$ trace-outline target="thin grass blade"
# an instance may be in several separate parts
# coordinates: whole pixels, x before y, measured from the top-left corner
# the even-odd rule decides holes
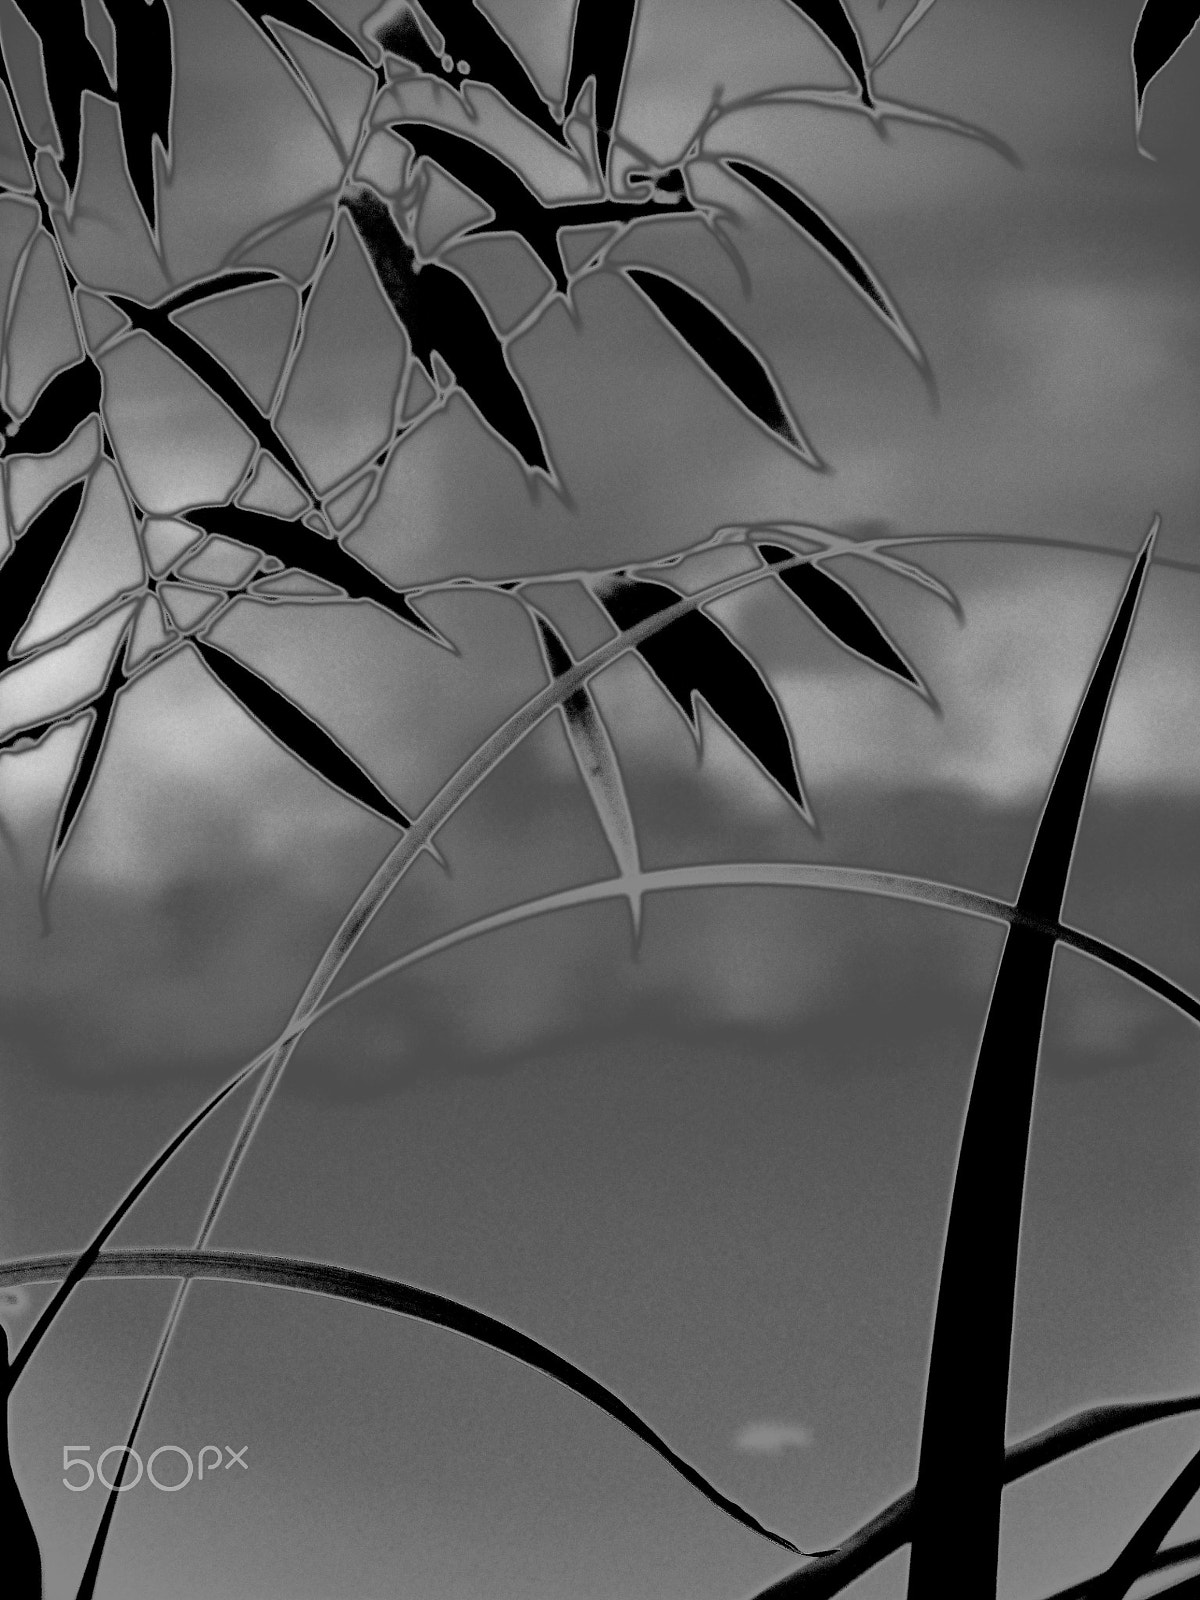
[[[89,355],[56,373],[41,391],[28,415],[12,428],[0,446],[0,455],[7,456],[18,454],[46,455],[61,447],[88,416],[99,411],[101,399],[101,377],[99,368]]]
[[[872,63],[872,70],[877,69],[882,62],[886,60],[924,19],[932,9],[937,0],[917,0],[901,22],[891,39]]]
[[[945,1241],[927,1381],[908,1584],[911,1600],[954,1592],[985,1598],[996,1594],[1005,1425],[1022,1201],[1037,1063],[1056,936],[1050,929],[1058,925],[1079,823],[1102,730],[1139,602],[1158,525],[1157,516],[1132,570],[1089,680],[1051,786],[1018,896],[1016,919],[1008,932],[984,1027],[961,1140]]]

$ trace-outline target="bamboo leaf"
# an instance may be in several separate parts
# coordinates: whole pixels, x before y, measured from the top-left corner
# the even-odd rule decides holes
[[[943,1255],[927,1381],[908,1591],[913,1598],[942,1593],[995,1594],[997,1572],[1004,1437],[1022,1200],[1036,1072],[1053,954],[1075,841],[1100,737],[1146,576],[1158,524],[1157,516],[1136,558],[1059,762],[1032,846],[988,1009],[960,1145]]]
[[[87,479],[81,478],[61,489],[37,515],[14,544],[0,566],[0,661],[9,662],[13,645],[29,618],[72,529],[84,495]]]
[[[589,78],[595,83],[594,107],[598,164],[601,175],[606,174],[609,154],[619,112],[622,90],[632,43],[638,0],[576,0],[572,30],[568,73],[562,109],[568,116]]]
[[[19,454],[42,455],[51,453],[62,446],[86,417],[99,411],[101,399],[101,376],[99,368],[89,355],[82,360],[57,372],[43,388],[29,413],[21,422],[11,426],[0,448],[0,456]]]
[[[871,92],[861,39],[849,12],[840,0],[789,0],[790,4],[807,19],[838,57],[858,84],[863,104],[869,107],[872,103]]]
[[[108,300],[127,316],[133,326],[147,333],[212,391],[267,453],[311,496],[312,491],[306,474],[270,420],[227,368],[197,339],[173,320],[165,307],[147,307],[127,296],[110,292]]]
[[[882,284],[847,239],[837,231],[827,218],[776,173],[741,157],[725,157],[720,164],[752,188],[812,243],[881,320],[902,346],[928,383],[932,376],[927,358]]]
[[[56,872],[97,777],[118,700],[127,680],[126,659],[132,627],[131,622],[126,624],[114,653],[108,673],[88,712],[89,726],[77,756],[72,774],[56,824],[43,875],[40,895],[43,919]]]
[[[508,364],[505,347],[471,285],[456,272],[436,262],[417,263],[415,248],[403,237],[386,203],[370,190],[360,189],[344,201],[387,297],[408,336],[412,353],[432,382],[437,382],[432,357],[437,352],[483,421],[529,471],[539,473],[556,482],[541,433],[528,399]]]
[[[859,597],[822,565],[808,562],[791,566],[778,574],[779,580],[829,636],[851,653],[916,690],[926,699],[930,698],[926,686],[888,638]],[[794,552],[786,547],[765,542],[756,542],[755,547],[768,566],[792,560]]]
[[[1140,142],[1145,96],[1150,83],[1166,67],[1195,29],[1200,16],[1200,4],[1195,0],[1144,0],[1131,47],[1131,59],[1134,87],[1135,115],[1135,133],[1140,154],[1147,155]]]
[[[38,36],[41,46],[47,97],[58,134],[61,151],[60,165],[69,189],[74,189],[79,166],[83,92],[89,91],[110,102],[115,98],[102,62],[85,30],[83,8],[80,4],[47,4],[47,0],[14,0],[19,10]]]
[[[104,5],[115,29],[117,76],[116,94],[125,160],[132,187],[152,235],[156,229],[154,140],[169,155],[173,75],[173,42],[167,0],[104,0]]]
[[[426,637],[449,647],[441,634],[416,611],[405,593],[397,590],[338,542],[324,537],[299,520],[291,520],[237,506],[219,505],[194,508],[185,513],[187,520],[206,532],[243,542],[295,569],[338,589],[350,600],[371,602]]]
[[[891,39],[872,64],[872,70],[876,69],[904,40],[924,19],[937,0],[917,0],[901,22]]]
[[[804,1554],[789,1540],[765,1527],[754,1515],[721,1492],[665,1442],[642,1417],[603,1384],[530,1335],[470,1305],[405,1282],[316,1261],[246,1252],[177,1249],[114,1250],[100,1254],[89,1270],[90,1277],[203,1279],[250,1283],[291,1289],[372,1307],[446,1329],[499,1352],[547,1376],[590,1403],[638,1437],[702,1495],[738,1523],[794,1554]],[[71,1269],[72,1256],[38,1258],[5,1265],[4,1276],[16,1271],[15,1281],[33,1281]]]
[[[460,237],[469,238],[493,234],[513,234],[523,240],[542,263],[560,295],[568,292],[570,279],[559,241],[564,228],[600,227],[610,223],[624,225],[645,217],[695,215],[697,209],[686,190],[681,171],[657,174],[633,195],[584,201],[548,202],[535,192],[523,174],[506,159],[460,131],[414,118],[390,123],[390,129],[412,147],[415,161],[432,161],[491,210],[493,216],[470,225]]]
[[[458,71],[451,56],[437,51],[432,46],[412,9],[406,5],[397,15],[389,20],[375,34],[377,41],[385,51],[413,67],[419,74],[445,82],[457,95],[464,80],[464,74]]]
[[[696,294],[661,272],[626,265],[621,270],[714,381],[751,418],[790,448],[807,465],[821,471],[824,465],[804,437],[767,365],[727,321]]]
[[[190,642],[215,679],[281,747],[338,791],[403,831],[410,821],[358,763],[324,727],[267,680],[232,655],[207,640],[196,638]]]
[[[373,72],[374,68],[353,37],[312,0],[235,0],[236,4],[264,37],[274,52],[286,61],[286,56],[266,22],[269,18],[326,46],[330,49],[358,63]]]
[[[812,815],[804,795],[790,732],[773,692],[757,666],[716,620],[698,609],[681,616],[638,645],[636,650],[677,708],[695,737],[699,726],[695,699],[700,696],[743,748],[811,823]],[[596,596],[619,629],[626,630],[679,602],[680,593],[666,584],[616,575],[596,585]]]
[[[453,58],[464,78],[479,82],[493,89],[512,110],[529,121],[560,146],[570,149],[562,128],[520,57],[490,18],[473,0],[422,0],[421,7],[443,38],[446,52]]]
[[[642,895],[636,884],[642,873],[635,827],[622,774],[607,727],[597,707],[590,686],[584,684],[563,702],[560,709],[573,755],[621,875],[630,882],[629,901],[635,940],[640,932]],[[564,641],[544,615],[533,612],[543,656],[551,681],[570,669],[574,663]]]

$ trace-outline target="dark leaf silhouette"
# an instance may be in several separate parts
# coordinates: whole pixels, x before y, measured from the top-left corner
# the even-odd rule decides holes
[[[339,588],[350,600],[370,601],[425,636],[441,642],[441,635],[415,610],[407,598],[335,540],[324,537],[299,520],[290,520],[237,506],[222,505],[193,508],[186,513],[187,520],[209,533],[224,536],[258,548],[264,555],[277,558],[285,565]]]
[[[42,1569],[40,1549],[27,1509],[12,1470],[9,1436],[10,1428],[7,1402],[5,1408],[3,1454],[0,1464],[0,1514],[3,1518],[4,1536],[3,1563],[6,1589],[13,1600],[42,1600]],[[5,1395],[10,1391],[7,1329],[0,1326],[0,1363],[4,1367]]]
[[[605,174],[620,103],[622,86],[632,39],[638,0],[576,0],[571,42],[570,61],[563,105],[564,116],[569,113],[588,79],[595,82],[594,106],[598,163],[601,174]]]
[[[779,579],[823,629],[842,646],[865,661],[927,695],[924,685],[884,633],[857,595],[822,565],[807,562],[791,566],[778,574]],[[795,552],[787,547],[758,541],[755,548],[770,566],[793,560]]]
[[[43,388],[28,415],[12,428],[0,451],[3,455],[28,454],[39,455],[51,453],[64,444],[82,421],[99,410],[101,398],[101,376],[99,367],[88,355],[82,360],[57,372]]]
[[[588,685],[584,684],[560,706],[570,746],[621,875],[636,880],[641,870],[636,833],[620,767],[607,728]],[[537,613],[536,622],[543,656],[551,679],[562,676],[574,663],[564,641],[546,617]],[[636,935],[639,926],[641,898],[637,890],[631,890],[630,903]]]
[[[1032,845],[987,1013],[960,1145],[945,1241],[927,1381],[908,1590],[913,1597],[947,1592],[993,1594],[996,1586],[1008,1379],[1020,1225],[1032,1105],[1052,960],[1074,847],[1097,748],[1149,564],[1158,518],[1135,561],[1067,739]]]
[[[390,123],[391,130],[410,143],[416,159],[434,162],[492,210],[493,217],[468,226],[462,238],[509,232],[520,237],[544,265],[559,293],[566,294],[570,281],[560,244],[561,229],[572,227],[594,227],[611,223],[624,224],[645,216],[694,214],[695,208],[681,183],[677,193],[670,188],[671,174],[666,175],[666,186],[658,173],[640,192],[629,198],[547,203],[536,193],[522,174],[505,159],[459,131],[415,119]]]
[[[796,453],[806,464],[819,470],[823,465],[797,425],[768,367],[725,319],[695,293],[659,271],[627,266],[621,269],[687,349],[744,411]]]
[[[504,346],[475,292],[462,276],[436,262],[417,263],[415,250],[403,237],[387,205],[373,192],[362,188],[344,200],[385,293],[407,333],[412,353],[433,383],[437,380],[432,358],[435,351],[448,366],[457,383],[483,419],[529,469],[554,478],[539,429],[527,399],[508,363]]]
[[[465,76],[458,70],[451,56],[437,52],[430,43],[414,12],[406,6],[399,14],[391,19],[376,32],[376,39],[383,49],[400,60],[409,64],[420,74],[442,80],[458,93]]]
[[[863,47],[856,27],[846,7],[838,0],[789,0],[790,4],[812,24],[858,83],[864,105],[871,106],[872,99]]]
[[[86,484],[83,478],[61,489],[39,513],[16,541],[0,566],[0,661],[9,662],[13,645],[29,618],[70,533],[81,504]]]
[[[559,145],[569,148],[562,126],[553,114],[522,60],[505,37],[474,0],[422,0],[422,9],[443,37],[446,52],[452,57],[463,77],[489,86],[516,112],[540,129]]]
[[[811,821],[787,724],[772,691],[759,669],[719,623],[698,608],[681,616],[635,648],[683,716],[694,735],[698,729],[696,697],[701,697],[734,737],[805,816]],[[619,629],[626,630],[680,602],[680,592],[662,583],[617,574],[596,584],[597,597]]]
[[[929,381],[929,366],[922,350],[881,283],[853,247],[814,206],[800,195],[776,173],[740,157],[725,157],[721,164],[764,198],[815,245],[883,321]]]
[[[45,0],[15,0],[19,10],[40,39],[48,100],[58,134],[61,150],[61,168],[69,188],[74,188],[79,166],[82,113],[81,98],[86,89],[109,102],[115,98],[101,59],[86,32],[82,3],[50,4]]]
[[[1145,97],[1149,84],[1172,59],[1195,28],[1200,17],[1200,4],[1195,0],[1145,0],[1136,28],[1131,49],[1135,99],[1135,130],[1140,139]]]
[[[221,271],[211,277],[194,280],[159,302],[154,308],[156,315],[163,316],[181,311],[195,304],[222,294],[230,294],[244,288],[284,281],[278,272],[260,268],[241,268]]]
[[[193,639],[192,645],[214,677],[272,738],[327,783],[396,827],[407,829],[410,820],[319,722],[297,706],[271,683],[229,653],[207,640]]]
[[[152,233],[156,227],[154,139],[169,153],[173,73],[173,54],[170,18],[166,0],[103,0],[114,27],[116,43],[117,81],[116,93],[126,164],[134,191]]]
[[[95,780],[121,691],[127,682],[125,664],[131,625],[127,625],[117,646],[104,684],[92,701],[88,712],[89,724],[78,754],[56,825],[45,869],[42,886],[43,913],[54,875]]]
[[[146,332],[184,365],[222,401],[262,448],[311,496],[312,491],[304,471],[269,419],[226,367],[210,353],[200,341],[172,320],[165,306],[150,308],[124,295],[113,293],[108,296],[111,303],[128,317],[133,326]]]
[[[722,1493],[670,1447],[636,1412],[603,1384],[548,1347],[518,1329],[467,1304],[408,1283],[323,1262],[246,1252],[186,1249],[104,1251],[91,1266],[90,1277],[199,1278],[274,1286],[322,1295],[384,1310],[446,1329],[484,1345],[550,1377],[589,1402],[642,1440],[705,1498],[743,1526],[794,1554],[804,1554],[791,1541],[767,1528],[748,1511]],[[65,1273],[74,1264],[73,1256],[52,1256],[3,1265],[5,1281],[28,1282]]]
[[[374,71],[372,65],[354,38],[312,0],[234,0],[238,6],[260,31],[277,55],[282,53],[278,41],[267,25],[267,19],[271,19],[318,42]]]

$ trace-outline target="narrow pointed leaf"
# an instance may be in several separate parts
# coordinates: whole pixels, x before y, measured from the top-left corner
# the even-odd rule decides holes
[[[727,631],[699,608],[681,616],[635,648],[695,734],[699,723],[694,699],[700,695],[731,734],[806,817],[811,820],[788,727],[773,692],[761,672]],[[626,630],[679,602],[680,592],[662,583],[617,576],[597,585],[597,597],[619,629]]]
[[[1200,16],[1200,4],[1195,0],[1145,0],[1135,31],[1131,49],[1135,104],[1135,131],[1140,141],[1145,96],[1150,83],[1172,59],[1195,29]]]
[[[541,433],[527,398],[508,363],[505,348],[477,295],[465,278],[436,262],[417,263],[415,249],[403,237],[387,205],[374,193],[363,188],[344,201],[383,288],[408,336],[413,355],[436,383],[433,354],[440,356],[482,419],[529,470],[554,477]]]
[[[405,829],[410,825],[407,817],[348,752],[320,724],[263,677],[223,649],[204,639],[194,639],[191,643],[213,676],[270,736],[287,751],[334,788],[398,828]]]
[[[802,1554],[790,1540],[766,1528],[754,1515],[722,1493],[663,1440],[640,1415],[603,1384],[528,1334],[470,1305],[405,1282],[316,1261],[245,1252],[185,1249],[147,1249],[104,1251],[91,1266],[90,1277],[207,1279],[287,1288],[372,1307],[446,1329],[499,1352],[547,1376],[589,1402],[638,1437],[714,1505],[743,1526],[792,1553]],[[33,1281],[68,1270],[74,1258],[55,1256],[4,1265],[4,1274],[18,1273],[11,1281]]]
[[[595,82],[594,106],[598,162],[601,174],[605,173],[620,106],[621,96],[633,36],[638,0],[576,0],[571,40],[570,61],[563,105],[564,116],[569,113],[588,79]]]
[[[812,204],[800,195],[776,173],[740,157],[725,157],[721,164],[765,199],[816,247],[886,325],[928,380],[929,362],[884,287],[855,249]]]
[[[583,201],[547,202],[531,187],[524,175],[504,158],[461,131],[415,119],[389,123],[391,130],[411,145],[416,159],[433,162],[492,210],[493,217],[467,226],[464,238],[510,232],[523,240],[543,264],[560,294],[568,291],[569,277],[560,242],[562,229],[626,224],[644,217],[694,215],[696,211],[680,172],[658,174],[633,195]]]
[[[194,508],[186,513],[187,520],[208,533],[230,538],[255,547],[284,564],[341,590],[351,600],[370,601],[426,637],[443,642],[440,634],[415,610],[404,593],[397,590],[335,540],[325,538],[299,520],[290,520],[238,506],[223,505]]]
[[[16,425],[0,447],[0,454],[49,454],[63,445],[83,420],[99,411],[101,399],[101,371],[89,355],[82,360],[58,371],[43,388],[28,415]]]
[[[641,869],[636,833],[622,774],[609,732],[587,683],[566,699],[560,708],[571,749],[621,875],[628,879],[638,879]],[[562,675],[574,664],[564,641],[545,616],[535,614],[544,659],[551,679]],[[636,935],[640,918],[640,894],[631,891],[630,902]]]
[[[804,563],[789,567],[778,574],[779,580],[822,628],[839,644],[865,661],[927,696],[924,684],[888,638],[857,595],[823,566],[815,563]],[[783,546],[760,542],[755,547],[767,564],[776,565],[793,559],[795,552]]]
[[[194,280],[158,303],[154,309],[160,316],[178,312],[205,300],[249,287],[286,282],[280,273],[269,269],[244,268],[220,271],[212,276]]]
[[[117,79],[116,93],[126,165],[137,200],[152,234],[156,227],[154,140],[169,154],[173,74],[173,47],[169,10],[164,0],[103,0],[113,25],[116,39]]]
[[[870,106],[872,102],[866,62],[860,37],[848,10],[841,0],[789,0],[790,4],[805,17],[839,58],[858,84],[864,104]]]
[[[235,0],[236,4],[261,32],[276,54],[282,54],[278,41],[266,25],[266,19],[271,19],[326,46],[330,49],[374,71],[371,63],[352,36],[311,0]]]
[[[944,1248],[926,1389],[908,1593],[916,1600],[938,1593],[994,1594],[996,1587],[1006,1411],[1022,1201],[1037,1064],[1056,936],[1080,819],[1103,726],[1147,573],[1158,522],[1157,516],[1125,587],[1060,759],[1033,843],[988,1009],[961,1139]]]
[[[894,35],[872,64],[872,70],[876,69],[904,40],[920,23],[932,8],[937,0],[917,0],[901,22]]]
[[[37,515],[16,541],[0,565],[0,662],[11,660],[11,649],[29,618],[72,529],[84,495],[87,479],[79,479],[60,490]]]
[[[311,491],[307,476],[270,420],[227,368],[197,339],[171,319],[164,309],[146,307],[126,296],[114,293],[108,296],[111,303],[127,315],[134,326],[147,333],[186,367],[224,404],[264,450],[310,495]]]
[[[118,700],[127,680],[125,670],[126,655],[131,629],[127,625],[116,648],[105,682],[91,704],[89,726],[79,751],[55,829],[43,876],[41,891],[43,911],[59,864],[97,776]]]
[[[435,163],[493,211],[493,221],[474,225],[468,231],[469,235],[487,232],[513,232],[525,241],[545,267],[560,293],[566,293],[568,275],[559,250],[557,225],[553,215],[519,171],[499,155],[456,130],[416,120],[390,123],[391,130],[411,145],[416,160]]]
[[[85,89],[110,102],[115,98],[101,60],[85,30],[82,4],[54,4],[44,0],[16,0],[17,6],[41,42],[47,97],[57,130],[62,153],[61,168],[69,189],[75,186],[79,165],[82,111],[81,98]]]
[[[564,148],[569,148],[563,129],[520,57],[502,33],[474,0],[422,0],[421,8],[444,38],[446,51],[466,78],[489,86],[514,110]]]
[[[374,36],[385,51],[413,67],[419,74],[441,80],[458,94],[464,79],[464,74],[457,70],[452,57],[441,54],[433,48],[413,11],[406,6],[399,14],[388,21]]]
[[[641,267],[625,267],[620,270],[641,293],[699,363],[740,408],[792,450],[807,465],[818,469],[823,465],[799,429],[769,368],[728,322],[694,292],[664,274]]]

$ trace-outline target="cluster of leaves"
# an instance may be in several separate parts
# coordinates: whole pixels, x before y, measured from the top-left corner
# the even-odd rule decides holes
[[[36,249],[49,247],[67,288],[80,358],[54,372],[16,418],[4,417],[3,459],[55,463],[40,501],[17,522],[5,465],[4,500],[10,546],[0,565],[0,682],[72,678],[36,715],[0,730],[0,752],[22,753],[71,726],[78,744],[41,882],[44,896],[92,791],[119,705],[133,684],[185,651],[279,744],[337,790],[405,833],[413,821],[326,725],[211,636],[234,605],[372,603],[436,648],[453,647],[419,609],[426,587],[400,590],[345,546],[346,527],[280,432],[275,405],[261,399],[189,329],[185,312],[285,278],[236,259],[152,304],[79,283],[58,230],[79,180],[85,96],[116,105],[129,184],[155,246],[159,243],[159,187],[171,154],[174,45],[168,0],[102,0],[113,50],[99,49],[80,1],[14,0],[39,45],[53,143],[32,137],[0,29],[0,83],[23,148],[28,181],[8,188],[35,218],[14,275],[13,296]],[[730,113],[773,104],[820,104],[935,127],[1002,146],[969,123],[879,97],[872,72],[926,17],[934,0],[917,0],[874,63],[843,0],[784,0],[842,64],[848,87],[829,91],[790,85],[712,104],[675,159],[655,160],[621,134],[620,112],[637,19],[637,0],[578,0],[560,99],[548,99],[506,36],[475,3],[435,0],[397,7],[372,40],[356,38],[312,0],[234,0],[323,117],[327,116],[279,26],[359,64],[375,87],[345,168],[325,249],[299,297],[306,306],[345,216],[359,239],[410,353],[395,389],[427,396],[398,414],[389,440],[365,470],[375,485],[402,441],[457,392],[531,479],[565,495],[534,400],[512,362],[511,347],[555,303],[574,311],[577,284],[592,273],[612,272],[732,404],[809,469],[824,469],[769,362],[721,307],[672,272],[627,259],[638,230],[702,226],[746,275],[727,226],[737,209],[702,197],[714,177],[738,203],[771,211],[831,267],[933,386],[926,356],[886,287],[855,245],[783,172],[713,142]],[[806,821],[813,819],[791,733],[771,685],[737,636],[671,575],[690,550],[642,567],[569,573],[639,657],[669,704],[698,738],[701,700]],[[252,436],[256,454],[229,500],[156,519],[140,503],[110,431],[102,356],[136,331],[189,371]],[[1066,869],[1099,727],[1134,611],[1147,551],[1114,628],[1115,654],[1095,682],[1087,733],[1068,754],[1052,843],[1036,846],[998,986],[1017,994],[985,1041],[985,1056],[1035,1052]],[[851,587],[827,568],[832,557],[854,555],[955,600],[916,565],[803,524],[778,522],[721,530],[716,540],[741,547],[752,575],[782,586],[805,616],[843,648],[933,703],[926,685]],[[916,1569],[950,1579],[931,1528],[959,1493],[963,1411],[940,1354],[978,1336],[982,1289],[961,1262],[977,1247],[984,1200],[972,1190],[957,1212],[943,1334],[938,1335],[920,1488],[912,1510]],[[612,736],[565,640],[529,592],[534,580],[458,580],[523,605],[540,643],[549,684],[571,683],[559,701],[563,723],[623,879],[640,878],[636,835]],[[143,570],[47,638],[36,624],[56,577],[88,534],[95,499],[115,493],[137,532]],[[984,1593],[1003,1466],[1003,1413],[1012,1286],[1005,1269],[989,1280],[991,1429],[971,1441],[981,1463],[961,1540]],[[454,244],[487,234],[514,237],[546,273],[547,290],[525,318],[502,334],[481,292],[445,253]],[[1137,127],[1147,86],[1194,26],[1196,14],[1147,0],[1132,47]],[[578,192],[555,200],[478,114],[481,91],[520,135],[534,134],[574,167]],[[425,255],[419,222],[435,170],[469,193],[487,213]],[[406,175],[400,193],[384,194],[358,168],[365,141],[381,131],[403,146]],[[1006,1263],[1021,1198],[988,1226]],[[581,265],[571,265],[570,235],[600,228],[606,236]],[[1009,1096],[1008,1183],[1016,1171],[1022,1107]],[[438,115],[405,109],[405,88],[433,84]],[[290,492],[291,514],[257,494],[265,473]],[[114,1499],[103,1521],[80,1595],[94,1587]],[[112,320],[98,340],[86,309],[101,302]],[[290,359],[304,346],[303,312]],[[995,1105],[975,1117],[993,1129]]]
[[[158,244],[158,189],[170,151],[174,44],[168,7],[105,0],[116,50],[111,73],[78,4],[55,12],[23,0],[19,10],[38,38],[56,144],[39,148],[29,131],[10,69],[11,39],[0,53],[0,78],[22,141],[29,181],[10,190],[38,211],[11,292],[41,240],[51,245],[70,296],[80,359],[54,372],[20,417],[6,420],[3,457],[56,463],[55,489],[19,524],[7,493],[12,546],[0,569],[0,674],[31,688],[36,711],[0,729],[0,752],[24,750],[71,726],[79,744],[44,868],[44,897],[90,793],[121,701],[135,682],[187,649],[271,737],[334,787],[401,829],[409,818],[330,729],[210,636],[234,604],[371,602],[434,644],[448,645],[413,600],[352,553],[330,519],[331,492],[321,496],[275,422],[286,379],[268,406],[189,328],[188,313],[286,279],[276,271],[230,263],[153,303],[79,284],[57,230],[63,216],[46,181],[49,160],[69,192],[78,182],[85,96],[112,99],[118,110],[128,178],[151,237]],[[426,403],[400,421],[370,467],[375,482],[407,434],[459,392],[529,474],[561,488],[533,401],[511,364],[510,345],[557,300],[570,306],[580,277],[614,270],[733,402],[808,466],[821,468],[768,363],[715,305],[669,273],[646,265],[607,266],[614,246],[645,224],[704,225],[729,248],[724,209],[696,199],[695,174],[705,165],[737,183],[744,198],[772,208],[830,264],[928,377],[924,356],[886,289],[855,247],[783,176],[740,155],[708,154],[710,134],[729,111],[798,91],[790,88],[711,108],[680,160],[656,165],[622,138],[617,125],[637,6],[578,5],[561,103],[550,104],[503,33],[474,5],[401,6],[370,41],[357,39],[310,0],[237,1],[321,115],[325,115],[277,23],[372,72],[376,95],[360,125],[358,147],[381,126],[408,150],[408,178],[400,196],[384,196],[347,163],[338,201],[374,268],[382,296],[406,334],[410,370],[397,373],[397,394],[425,379]],[[146,336],[195,377],[251,435],[257,452],[228,504],[193,506],[167,522],[146,514],[108,430],[103,357],[133,333]],[[700,696],[803,814],[809,816],[789,731],[770,687],[735,637],[699,611],[638,648],[648,667],[694,733]],[[44,605],[73,550],[91,538],[93,500],[114,486],[140,536],[143,576],[118,584],[90,612],[47,635]],[[550,288],[528,318],[502,336],[479,290],[444,255],[447,246],[488,232],[516,236],[546,271]],[[814,567],[783,575],[799,604],[840,642],[917,689],[920,683],[850,589]],[[842,4],[794,4],[800,23],[815,29],[847,70],[847,102],[871,117],[907,117],[986,136],[946,118],[879,100],[856,28]],[[509,153],[485,140],[472,92],[483,89],[502,105],[512,129],[532,129],[575,165],[579,198],[547,201]],[[435,168],[473,195],[489,214],[424,258],[417,241],[421,207]],[[679,598],[669,582],[624,572],[581,575],[597,603],[619,628]],[[407,86],[435,82],[446,119],[394,115]],[[75,664],[76,692],[38,701],[39,665],[51,655],[60,669]],[[609,743],[585,688],[568,713],[573,738]],[[295,494],[293,515],[266,508],[254,491],[266,467]],[[606,243],[574,271],[568,265],[569,234],[606,227]],[[113,324],[98,344],[87,328],[82,297],[105,301]],[[607,762],[602,813],[610,835],[618,812],[613,762]],[[334,245],[336,220],[300,299],[306,305]],[[303,310],[291,361],[304,346]],[[754,546],[765,562],[779,544]],[[545,645],[550,620],[534,617]]]

